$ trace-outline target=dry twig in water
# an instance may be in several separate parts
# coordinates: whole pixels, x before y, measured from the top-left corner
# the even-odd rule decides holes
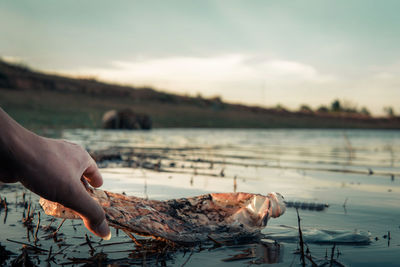
[[[192,249],[191,253],[185,261],[181,266],[182,267],[184,267],[189,261],[194,252]]]
[[[37,247],[37,246],[26,243],[13,240],[7,238],[6,240],[10,242],[11,242],[15,243],[20,244],[33,249],[41,252],[48,252],[48,250]]]
[[[297,207],[296,209],[298,221],[299,238],[300,246],[300,253],[302,265],[304,267],[305,265],[305,260],[304,247],[304,243],[301,229],[300,220],[301,220],[298,211]]]
[[[131,233],[125,230],[123,230],[132,240],[137,246],[141,247],[142,245]]]
[[[34,243],[36,246],[38,239],[38,237],[37,236],[40,225],[40,212],[38,212],[38,220],[34,236]]]
[[[86,243],[87,243],[90,248],[90,253],[92,257],[95,251],[94,247],[93,247],[89,238],[87,234],[85,234]]]
[[[336,244],[337,243],[334,243],[332,248],[331,253],[330,265],[331,267],[334,261],[334,255]]]

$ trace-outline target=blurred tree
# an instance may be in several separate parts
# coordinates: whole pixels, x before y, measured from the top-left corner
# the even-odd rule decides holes
[[[342,108],[339,100],[337,99],[333,101],[331,105],[331,111],[336,112],[338,112],[342,110]]]
[[[311,107],[305,104],[302,104],[299,109],[300,112],[311,113],[313,113],[313,111]]]
[[[322,105],[323,106],[320,106],[317,110],[317,112],[324,113],[328,112],[329,110],[327,107]]]
[[[210,98],[209,99],[209,100],[214,102],[222,104],[223,103],[224,103],[221,96],[218,95]]]
[[[359,113],[358,109],[357,104],[349,100],[344,99],[340,105],[340,107],[341,111],[349,113]]]
[[[209,99],[209,102],[210,100],[212,106],[214,110],[221,110],[225,108],[224,102],[223,101],[221,97],[220,96],[216,96]]]
[[[384,111],[387,115],[389,117],[393,117],[395,116],[393,108],[389,106],[385,107],[384,106]]]
[[[360,111],[361,114],[368,116],[370,116],[370,112],[366,107],[362,107]]]
[[[287,111],[287,108],[282,105],[283,104],[278,103],[275,108],[276,110],[281,111]]]

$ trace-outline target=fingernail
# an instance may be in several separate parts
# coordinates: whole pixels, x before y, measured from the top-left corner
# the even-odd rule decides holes
[[[110,240],[112,236],[111,232],[111,230],[107,236],[102,239],[106,240]]]
[[[97,228],[97,233],[105,240],[110,240],[111,238],[111,232],[107,223],[105,219]]]

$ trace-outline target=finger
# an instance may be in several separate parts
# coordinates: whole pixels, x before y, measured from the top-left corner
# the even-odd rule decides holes
[[[83,175],[90,184],[91,185],[96,188],[102,186],[103,182],[103,181],[102,177],[94,160],[92,159],[91,158],[89,167],[84,171]]]
[[[106,221],[104,212],[102,208],[99,203],[89,196],[89,194],[85,191],[84,187],[80,184],[78,189],[75,188],[71,194],[69,199],[62,204],[69,208],[73,209],[75,211],[80,215],[83,220],[85,225],[91,232],[100,237],[107,240],[111,239],[111,233],[108,225]]]
[[[87,180],[83,175],[80,180],[81,180],[81,182],[84,186],[86,190],[87,191],[88,191],[90,187]]]

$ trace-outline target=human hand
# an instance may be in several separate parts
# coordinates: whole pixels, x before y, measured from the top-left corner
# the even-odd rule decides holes
[[[100,187],[103,181],[95,162],[85,150],[79,145],[63,140],[58,140],[41,137],[24,128],[16,122],[10,117],[0,108],[0,181],[8,183],[19,182],[32,191],[46,199],[56,202],[75,211],[83,220],[86,227],[95,234],[105,239],[110,239],[111,233],[105,218],[105,214],[99,203],[90,197],[86,190],[88,183],[94,187]]]
[[[99,203],[90,197],[86,190],[88,183],[94,187],[99,187],[104,183],[95,162],[85,150],[79,145],[63,140],[59,140],[44,138],[36,135],[31,137],[34,141],[27,141],[33,145],[29,150],[31,154],[26,156],[26,163],[21,162],[19,174],[21,183],[26,187],[46,199],[57,202],[75,211],[83,220],[86,227],[95,234],[107,240],[111,238],[111,233],[105,218],[104,212]]]

